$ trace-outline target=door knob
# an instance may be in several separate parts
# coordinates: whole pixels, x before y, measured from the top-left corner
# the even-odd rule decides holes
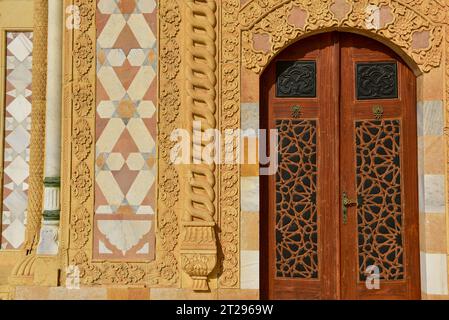
[[[343,223],[346,224],[347,224],[347,213],[348,207],[350,207],[358,204],[357,203],[355,200],[353,200],[348,198],[346,192],[343,192],[342,197],[342,201],[343,219]]]

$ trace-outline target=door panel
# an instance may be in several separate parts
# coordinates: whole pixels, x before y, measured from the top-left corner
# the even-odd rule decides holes
[[[338,218],[331,211],[336,209],[330,204],[338,199],[338,163],[332,155],[338,152],[335,143],[320,143],[324,141],[338,139],[338,93],[333,85],[338,79],[338,57],[335,44],[335,34],[326,34],[312,38],[306,42],[293,45],[291,49],[279,55],[274,63],[270,64],[261,83],[261,124],[263,128],[279,130],[279,169],[276,175],[261,177],[262,202],[261,209],[261,233],[268,235],[266,241],[261,241],[261,259],[268,262],[262,266],[261,272],[262,276],[261,286],[262,297],[273,299],[326,299],[337,298],[339,294],[337,277],[339,277],[338,256],[334,254],[338,243]]]
[[[341,139],[340,147],[341,167],[341,192],[346,192],[349,198],[355,199],[356,205],[348,207],[348,222],[341,225],[342,285],[342,297],[350,299],[382,298],[415,299],[420,297],[419,276],[418,216],[416,129],[416,80],[412,72],[394,52],[375,41],[360,36],[344,34],[340,39],[341,49],[341,64],[346,71],[341,73],[340,125]],[[373,266],[378,268],[381,287],[377,290],[368,290],[366,284],[367,275],[372,277]]]
[[[416,98],[416,79],[411,71],[394,52],[373,40],[355,35],[335,32],[310,37],[293,45],[273,60],[261,78],[261,128],[277,129],[279,134],[279,169],[275,175],[260,177],[261,203],[261,297],[272,299],[419,299],[420,293],[418,230]],[[379,271],[380,289],[369,289],[365,283],[373,277],[372,271]]]

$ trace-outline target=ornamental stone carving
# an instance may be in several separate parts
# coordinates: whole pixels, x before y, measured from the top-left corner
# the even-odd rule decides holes
[[[92,62],[94,58],[93,49],[93,44],[91,39],[85,34],[81,34],[77,39],[75,43],[74,50],[75,55],[76,53],[75,65],[79,73],[84,76],[91,70],[92,66]]]
[[[332,0],[315,1],[309,0],[253,0],[243,7],[240,13],[240,22],[242,26],[243,46],[243,64],[248,68],[259,74],[270,59],[290,43],[308,34],[335,29],[342,30],[355,31],[381,39],[386,39],[413,59],[422,72],[427,72],[440,65],[442,57],[443,23],[446,15],[444,5],[438,1],[386,0],[368,0],[354,1]],[[414,34],[424,32],[428,33],[429,45],[424,47],[420,47],[414,43]],[[266,35],[265,42],[261,49],[261,44],[255,45],[259,35]]]
[[[156,232],[157,240],[156,260],[149,262],[104,262],[92,261],[92,248],[94,204],[94,190],[93,186],[95,162],[95,146],[93,142],[95,123],[94,111],[96,74],[95,61],[96,51],[95,44],[96,32],[94,23],[97,2],[93,0],[74,0],[80,11],[80,27],[67,32],[64,39],[66,49],[73,46],[73,55],[72,60],[67,61],[65,80],[65,116],[70,122],[64,122],[63,132],[69,132],[70,144],[63,144],[64,159],[72,164],[63,169],[62,184],[71,180],[71,188],[69,193],[64,193],[62,202],[71,204],[62,208],[62,221],[66,215],[68,219],[64,226],[61,252],[68,252],[67,257],[63,257],[64,267],[73,266],[79,267],[81,284],[92,285],[176,286],[179,280],[178,273],[177,248],[179,232],[178,221],[177,205],[179,189],[179,175],[169,163],[167,157],[162,157],[158,162],[159,171],[166,174],[165,201],[161,199],[158,204],[158,224],[162,230]],[[160,10],[166,13],[160,20],[160,50],[166,54],[160,61],[161,66],[167,68],[168,73],[161,73],[159,86],[168,88],[167,83],[177,89],[180,63],[178,36],[181,19],[178,0],[160,1]],[[160,99],[161,109],[168,110],[168,104],[180,105],[179,89],[170,92],[170,96],[166,95],[165,99]],[[178,117],[178,110],[160,119],[159,125],[162,131],[176,122]],[[71,4],[72,0],[65,0],[65,6]],[[71,171],[67,174],[67,168]]]
[[[220,165],[220,193],[219,204],[221,233],[219,235],[222,254],[219,261],[219,288],[238,288],[240,284],[240,194],[240,166],[236,164]],[[240,29],[238,20],[240,5],[240,0],[230,0],[222,2],[221,19],[221,77],[220,81],[221,93],[221,104],[220,133],[230,130],[240,129]],[[225,152],[225,146],[222,146],[222,151]]]
[[[80,119],[75,126],[74,131],[73,141],[75,142],[74,147],[74,153],[78,160],[82,161],[86,159],[89,155],[91,150],[90,151],[93,141],[93,139],[91,135],[91,131],[88,123],[85,119]]]
[[[217,262],[217,253],[215,231],[215,222],[183,222],[183,232],[181,238],[181,256],[183,269],[191,278],[193,280],[192,289],[196,291],[206,291],[209,289],[208,282],[208,276],[214,269]]]

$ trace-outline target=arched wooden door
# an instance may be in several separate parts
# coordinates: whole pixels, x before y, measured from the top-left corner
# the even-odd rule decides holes
[[[373,40],[353,34],[333,32],[311,37],[292,45],[274,59],[261,77],[261,128],[277,129],[279,134],[279,168],[274,176],[261,176],[261,294],[263,298],[276,299],[420,299],[418,220],[416,92],[416,79],[412,71],[392,50]]]

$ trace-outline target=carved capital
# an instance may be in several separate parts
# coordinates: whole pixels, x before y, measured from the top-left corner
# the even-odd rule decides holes
[[[214,269],[217,262],[217,248],[215,232],[215,223],[202,221],[198,222],[187,222],[183,223],[181,254],[182,267],[185,272],[190,276],[193,281],[192,289],[196,291],[205,291],[209,290],[208,282],[207,281],[208,277]]]

